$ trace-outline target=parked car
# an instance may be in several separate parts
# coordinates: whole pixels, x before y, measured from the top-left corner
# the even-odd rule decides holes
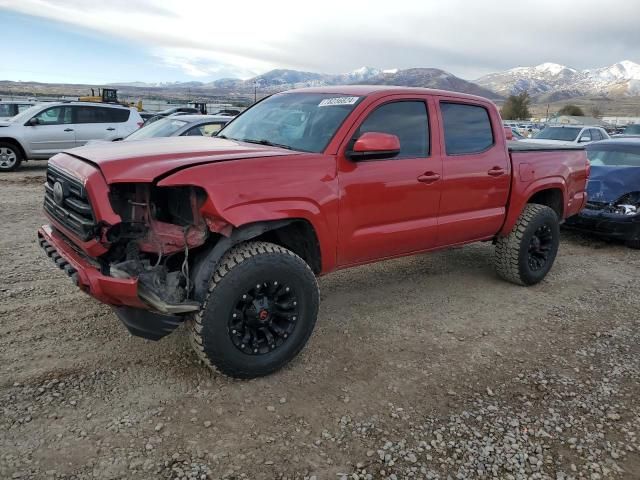
[[[36,102],[25,100],[6,100],[4,101],[0,101],[0,121],[6,121],[11,118],[25,110],[35,105]]]
[[[310,337],[318,314],[319,293],[315,275],[376,261],[480,241],[495,241],[497,275],[519,285],[533,285],[544,279],[554,263],[559,243],[559,222],[583,209],[589,164],[583,147],[542,147],[513,141],[508,147],[499,113],[492,101],[475,96],[428,89],[374,86],[334,86],[281,92],[260,101],[229,123],[214,139],[189,136],[84,146],[50,159],[43,208],[50,223],[38,229],[39,244],[82,290],[110,306],[133,334],[157,340],[187,322],[196,352],[210,365],[231,376],[246,378],[270,374],[295,357]]]
[[[543,130],[534,135],[533,138],[529,138],[522,140],[525,142],[555,145],[586,145],[590,143],[608,139],[611,138],[603,128],[595,126],[573,126],[563,125],[561,126],[548,126]]]
[[[513,139],[514,140],[523,140],[527,138],[519,132],[517,128],[511,128]]]
[[[163,137],[188,136],[213,136],[219,132],[232,118],[226,116],[212,115],[200,115],[187,114],[178,116],[171,116],[163,118],[134,132],[123,140],[128,141],[152,138]]]
[[[8,121],[0,123],[0,161],[0,173],[18,169],[22,161],[33,159],[47,159],[59,152],[83,145],[92,139],[101,139],[112,140],[126,137],[144,124],[137,110],[123,106],[82,102],[51,102],[45,104],[37,105],[25,110]]]
[[[568,219],[566,223],[568,227],[578,229],[598,235],[623,240],[629,247],[640,248],[640,138],[619,138],[588,145],[587,153],[592,167],[587,189],[588,201],[585,208],[579,214]]]
[[[228,108],[226,109],[222,109],[215,113],[215,114],[220,115],[224,115],[234,117],[240,114],[242,112],[241,111],[237,109]]]
[[[621,133],[620,134],[615,136],[616,138],[621,137],[640,137],[640,124],[631,124],[626,126],[625,126]]]
[[[215,136],[231,119],[230,117],[214,115],[201,115],[185,114],[185,115],[165,117],[151,124],[146,124],[142,127],[123,139],[123,141],[132,141],[164,137],[189,136]],[[104,143],[106,140],[93,140],[88,144]]]
[[[141,111],[143,112],[138,112],[145,123],[151,118],[156,116],[157,115],[155,112],[151,112]]]
[[[200,110],[193,107],[182,106],[178,107],[172,107],[159,112],[156,112],[145,119],[145,123],[148,124],[152,123],[162,118],[170,116],[184,115],[201,114]]]

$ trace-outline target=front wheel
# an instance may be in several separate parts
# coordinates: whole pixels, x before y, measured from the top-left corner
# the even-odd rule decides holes
[[[542,281],[553,265],[558,250],[560,237],[558,216],[552,209],[546,206],[537,204],[528,204],[521,214],[511,232],[507,236],[498,238],[496,245],[496,253],[495,258],[497,274],[506,280],[521,285],[532,285]]]
[[[191,342],[196,352],[207,365],[216,368],[226,375],[239,378],[252,378],[266,375],[275,371],[293,359],[303,348],[310,336],[315,325],[319,303],[319,293],[315,276],[305,261],[290,251],[275,244],[264,242],[247,242],[232,248],[221,260],[212,277],[207,296],[200,311],[189,320]]]
[[[18,169],[22,161],[22,154],[20,150],[17,146],[12,143],[0,142],[0,172],[9,172]]]

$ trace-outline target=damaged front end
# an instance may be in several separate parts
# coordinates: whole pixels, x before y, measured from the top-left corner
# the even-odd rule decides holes
[[[108,275],[117,278],[136,278],[138,282],[138,296],[153,309],[163,314],[175,315],[197,311],[199,303],[191,300],[190,251],[204,245],[210,234],[207,224],[199,211],[207,197],[205,192],[197,187],[161,187],[145,184],[116,184],[110,190],[109,199],[113,209],[121,218],[121,222],[103,230],[103,243],[110,245],[109,251],[100,259],[108,269]]]
[[[39,228],[38,240],[45,253],[68,274],[79,288],[100,301],[111,306],[132,334],[155,340],[164,337],[182,323],[184,314],[197,311],[202,303],[194,300],[193,261],[196,254],[207,251],[205,244],[216,243],[230,226],[221,220],[203,216],[202,211],[208,196],[202,188],[191,186],[170,186],[162,187],[149,183],[118,183],[107,186],[97,171],[83,163],[74,165],[84,176],[79,178],[54,165],[49,166],[45,188],[44,210],[52,223]]]
[[[625,194],[611,202],[605,202],[597,197],[588,201],[585,208],[577,215],[569,218],[566,223],[567,227],[592,233],[600,236],[614,238],[628,242],[637,242],[640,238],[640,191]]]

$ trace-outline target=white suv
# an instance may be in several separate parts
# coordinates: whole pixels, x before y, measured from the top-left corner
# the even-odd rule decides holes
[[[0,172],[12,171],[18,168],[23,160],[32,159],[47,159],[57,153],[81,146],[93,139],[115,140],[123,138],[139,128],[144,123],[138,112],[134,109],[114,104],[79,102],[54,102],[31,107],[5,122],[0,123]]]
[[[580,145],[584,145],[602,140],[606,140],[610,138],[607,132],[602,127],[594,126],[553,125],[547,127],[533,136],[533,138],[521,140],[524,142],[551,145],[565,145],[569,146]]]

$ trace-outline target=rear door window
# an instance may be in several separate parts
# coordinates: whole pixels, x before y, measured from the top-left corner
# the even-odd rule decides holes
[[[75,123],[83,124],[92,123],[125,123],[128,119],[131,112],[127,109],[114,108],[94,106],[74,106],[73,108],[75,112]]]
[[[602,139],[602,136],[599,130],[597,129],[591,129],[590,132],[592,141],[598,141]]]
[[[429,132],[427,108],[423,101],[397,101],[380,106],[372,112],[360,126],[356,138],[367,132],[377,132],[395,135],[399,138],[401,149],[399,154],[391,159],[428,157],[429,151]]]
[[[74,106],[73,108],[75,116],[74,123],[79,124],[104,123],[104,117],[98,108],[94,107],[84,106]]]
[[[491,147],[494,143],[492,127],[488,111],[483,106],[446,102],[440,102],[440,108],[442,113],[446,151],[447,155],[471,154],[483,152]]]

